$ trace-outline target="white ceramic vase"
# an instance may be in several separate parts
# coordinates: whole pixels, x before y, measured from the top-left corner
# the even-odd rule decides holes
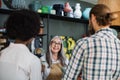
[[[74,18],[81,18],[82,15],[80,3],[76,3],[75,8],[74,14]]]

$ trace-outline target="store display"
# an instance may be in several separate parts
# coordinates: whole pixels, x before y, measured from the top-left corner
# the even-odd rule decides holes
[[[63,41],[64,49],[65,54],[68,59],[70,59],[71,55],[72,55],[72,51],[74,48],[76,44],[75,40],[71,37],[67,36],[60,36]]]

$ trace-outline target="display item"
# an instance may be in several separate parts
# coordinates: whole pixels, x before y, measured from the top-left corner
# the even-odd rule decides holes
[[[82,14],[81,10],[80,3],[76,3],[74,14],[74,17],[77,18],[81,18]]]
[[[87,20],[89,19],[89,15],[91,8],[87,8],[83,11],[83,15],[82,13],[84,19],[88,19]]]
[[[15,9],[22,9],[26,8],[26,4],[25,0],[12,0],[12,7]]]
[[[69,2],[66,2],[64,8],[64,16],[73,17],[73,10],[70,5]]]
[[[63,10],[64,8],[62,4],[54,4],[53,7],[53,9],[57,10],[56,11],[56,15],[63,16]]]
[[[34,11],[38,11],[39,8],[40,10],[41,6],[41,2],[38,0],[36,0],[32,2],[29,6],[30,9]]]

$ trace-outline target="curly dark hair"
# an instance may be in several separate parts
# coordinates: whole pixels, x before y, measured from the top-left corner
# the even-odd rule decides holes
[[[23,10],[18,10],[10,14],[10,15],[7,20],[5,24],[6,32],[6,36],[7,34],[8,38],[13,39],[19,39],[23,41],[26,41],[32,38],[33,37],[34,37],[39,33],[40,23],[40,18],[38,14],[36,12],[25,9],[21,9]]]

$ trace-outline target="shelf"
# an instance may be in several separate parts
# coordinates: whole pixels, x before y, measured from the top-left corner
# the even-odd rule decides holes
[[[88,23],[88,20],[83,19],[73,18],[65,16],[61,16],[50,14],[45,13],[43,14],[44,13],[39,13],[41,17],[53,19],[57,20],[61,20],[74,22],[87,23]]]
[[[42,36],[46,36],[48,34],[38,34],[37,36],[41,37]]]
[[[51,14],[43,13],[37,13],[41,16],[39,17],[52,19],[59,20],[61,20],[74,22],[87,23],[88,23],[88,20],[82,19],[73,18],[64,16],[60,16]],[[0,9],[0,13],[3,14],[11,14],[9,13],[13,12],[18,10],[12,10],[4,9]]]
[[[110,27],[115,29],[119,31],[120,31],[120,26],[116,25],[114,25],[110,26]]]
[[[0,9],[0,14],[9,14],[15,11],[16,10],[4,9]]]

